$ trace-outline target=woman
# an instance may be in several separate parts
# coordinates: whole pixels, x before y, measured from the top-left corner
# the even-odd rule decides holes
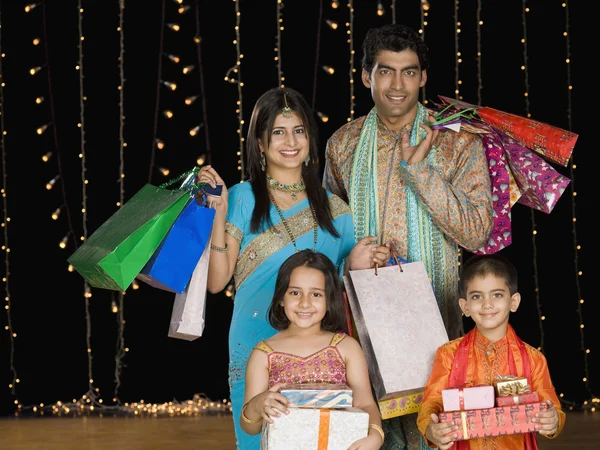
[[[351,211],[345,202],[322,188],[319,171],[316,122],[305,100],[296,90],[275,88],[264,93],[255,105],[250,122],[247,139],[247,166],[250,180],[235,185],[228,191],[222,179],[211,166],[202,167],[197,180],[214,186],[223,185],[221,197],[207,197],[216,210],[211,243],[211,252],[207,286],[211,293],[220,292],[233,277],[235,281],[236,291],[233,315],[229,335],[229,375],[230,393],[238,449],[259,449],[260,435],[247,435],[240,427],[239,419],[244,397],[246,364],[252,350],[257,343],[274,335],[277,331],[267,323],[267,310],[272,298],[279,266],[293,253],[308,248],[325,254],[337,265],[341,276],[343,269],[366,269],[378,264],[384,266],[389,257],[389,250],[384,246],[376,245],[376,238],[368,237],[356,243],[354,239]]]

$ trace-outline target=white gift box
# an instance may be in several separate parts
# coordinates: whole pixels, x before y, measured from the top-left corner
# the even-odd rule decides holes
[[[327,450],[347,450],[352,443],[368,435],[369,414],[357,408],[333,409],[289,408],[290,414],[283,414],[279,417],[273,417],[274,423],[270,424],[264,421],[261,439],[261,450],[320,450],[319,441],[327,442]]]

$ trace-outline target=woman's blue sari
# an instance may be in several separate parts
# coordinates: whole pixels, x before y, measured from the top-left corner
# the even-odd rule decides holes
[[[238,450],[258,450],[260,446],[260,435],[249,435],[240,428],[239,420],[244,398],[246,365],[251,352],[257,343],[274,335],[277,331],[268,324],[267,311],[273,297],[278,270],[284,261],[290,256],[295,253],[295,249],[281,221],[277,211],[272,205],[270,213],[273,226],[254,234],[250,232],[250,222],[255,203],[251,183],[245,182],[233,186],[229,191],[229,204],[226,231],[241,244],[234,275],[236,290],[233,314],[229,335],[229,385]],[[326,255],[342,270],[343,262],[355,244],[351,210],[345,202],[333,194],[328,195],[334,221],[334,225],[341,237],[336,238],[319,227],[316,250]],[[299,250],[314,248],[314,223],[308,200],[304,199],[288,209],[281,211],[295,238]]]

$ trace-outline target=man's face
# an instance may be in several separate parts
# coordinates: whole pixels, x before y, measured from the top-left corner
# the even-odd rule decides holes
[[[372,96],[380,118],[389,128],[397,129],[412,121],[416,114],[420,88],[425,85],[427,78],[427,72],[420,69],[418,55],[413,51],[408,49],[400,52],[396,52],[385,50],[379,52],[376,57],[374,66],[371,73],[362,70],[362,80],[364,85],[371,90]]]

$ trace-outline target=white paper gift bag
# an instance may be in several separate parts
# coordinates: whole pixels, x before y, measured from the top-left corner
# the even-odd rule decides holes
[[[366,355],[370,376],[378,401],[384,400],[422,391],[429,377],[437,347],[449,341],[430,280],[422,262],[412,262],[383,268],[351,271],[344,278],[348,299],[358,335],[359,341]]]
[[[204,329],[205,319],[204,321],[207,287],[207,281],[211,241],[209,240],[195,268],[189,283],[184,293],[180,294],[176,294],[172,312],[168,335],[169,337],[193,341],[202,335]]]

